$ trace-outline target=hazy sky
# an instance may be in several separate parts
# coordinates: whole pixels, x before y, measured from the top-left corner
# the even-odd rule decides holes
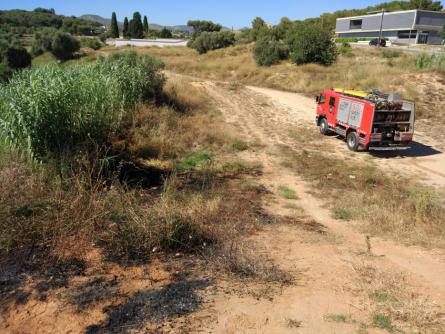
[[[356,0],[335,1],[325,0],[301,1],[297,0],[269,0],[265,1],[245,0],[166,0],[160,1],[152,0],[41,0],[0,0],[0,9],[24,9],[31,10],[37,7],[54,8],[57,13],[68,15],[96,14],[106,17],[111,17],[111,12],[116,11],[119,21],[123,20],[124,16],[130,16],[135,11],[140,11],[142,15],[147,15],[150,22],[166,25],[184,24],[190,19],[208,19],[220,23],[225,26],[238,28],[249,25],[254,17],[260,16],[270,23],[277,23],[281,17],[286,16],[292,19],[300,19],[319,16],[322,12],[330,12],[340,9],[361,8],[383,2],[384,1]]]

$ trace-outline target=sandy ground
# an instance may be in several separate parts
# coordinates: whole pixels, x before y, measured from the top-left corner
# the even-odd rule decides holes
[[[159,305],[154,301],[171,295],[171,290],[178,291],[178,286],[168,286],[176,269],[164,268],[162,263],[157,262],[141,267],[123,268],[107,265],[98,272],[104,280],[92,286],[85,275],[70,284],[88,287],[88,296],[94,293],[96,286],[108,293],[116,303],[121,302],[125,307],[113,312],[101,310],[102,300],[95,301],[95,307],[78,312],[76,307],[66,302],[56,302],[58,289],[45,299],[32,301],[18,307],[0,321],[0,333],[80,333],[93,324],[98,324],[96,333],[353,333],[357,334],[387,333],[388,329],[380,329],[370,324],[377,307],[370,299],[370,295],[378,289],[394,289],[395,285],[408,296],[400,310],[393,310],[402,324],[415,318],[422,333],[444,333],[445,328],[445,255],[443,251],[404,246],[388,240],[372,238],[369,253],[365,235],[358,231],[354,223],[335,220],[323,201],[313,196],[311,187],[293,170],[283,167],[283,146],[295,151],[301,148],[296,143],[291,131],[298,126],[314,128],[314,101],[301,95],[254,87],[248,87],[232,90],[226,85],[195,79],[193,84],[203,88],[240,138],[250,143],[252,148],[240,154],[239,159],[262,163],[263,173],[258,182],[271,193],[270,199],[265,205],[265,209],[274,216],[293,217],[289,222],[268,225],[246,240],[246,247],[256,254],[266,256],[280,269],[291,274],[295,282],[290,285],[263,284],[253,281],[239,282],[226,277],[220,278],[208,285],[200,283],[203,277],[193,277],[192,273],[205,272],[205,268],[185,259],[178,266],[178,270],[188,263],[190,277],[184,279],[188,287],[180,300],[168,300],[168,305]],[[386,152],[358,155],[357,159],[372,159],[383,168],[416,176],[441,190],[445,183],[445,157],[435,146],[435,140],[420,132],[410,149],[402,152]],[[128,313],[142,309],[148,320],[156,317],[159,308],[169,307],[175,311],[185,305],[191,310],[186,314],[154,326],[149,323],[141,329],[132,328]],[[321,141],[325,149],[341,156],[349,155],[345,142],[334,137],[306,138]],[[112,319],[113,314],[130,327],[100,327],[107,318]],[[286,199],[279,195],[279,186],[286,186],[296,191],[299,199]],[[137,298],[129,301],[116,294],[117,290],[136,294]],[[421,333],[415,330],[404,328],[406,333]],[[346,320],[339,321],[335,315],[343,315]],[[145,305],[146,300],[151,301],[154,305]],[[139,316],[134,318],[139,321],[146,319]]]
[[[435,146],[444,145],[431,138],[426,132],[416,131],[415,140],[411,143],[407,149],[387,150],[375,150],[371,151],[371,155],[378,164],[386,169],[395,170],[399,172],[406,172],[413,175],[431,185],[441,188],[445,187],[445,155],[443,151]],[[272,104],[279,108],[287,110],[290,116],[294,116],[295,121],[301,121],[314,122],[314,118],[315,102],[307,97],[294,93],[290,93],[264,88],[252,87],[248,87],[249,90],[259,93],[268,98]],[[348,155],[347,148],[338,139],[332,138],[340,143],[334,148]]]
[[[235,93],[212,82],[195,83],[205,88],[229,122],[244,139],[258,144],[261,148],[252,153],[245,153],[243,158],[261,162],[265,168],[261,181],[275,197],[266,207],[274,215],[288,216],[293,214],[287,207],[291,202],[303,210],[305,214],[326,228],[326,233],[303,231],[300,226],[289,224],[269,227],[251,238],[254,251],[269,257],[282,269],[296,272],[297,282],[296,286],[286,287],[272,300],[222,295],[216,296],[213,308],[202,311],[205,315],[210,312],[217,319],[211,323],[198,323],[196,332],[234,333],[359,333],[360,328],[357,323],[369,321],[373,310],[367,297],[371,288],[360,284],[368,278],[363,277],[361,268],[368,268],[388,276],[402,275],[404,279],[404,289],[411,290],[441,307],[445,307],[445,255],[438,251],[429,251],[415,247],[407,247],[376,238],[372,240],[372,255],[366,252],[365,236],[356,231],[354,225],[333,219],[323,202],[311,195],[311,187],[292,171],[282,167],[281,145],[285,145],[292,148],[294,139],[288,135],[294,126],[313,126],[315,105],[313,101],[301,95],[250,86]],[[445,181],[445,166],[444,155],[439,152],[429,155],[424,152],[436,151],[429,144],[432,140],[420,135],[423,143],[415,142],[409,151],[403,155],[385,152],[371,155],[376,162],[383,167],[422,176],[426,182],[442,187]],[[343,141],[335,138],[327,138],[326,147],[341,154],[349,154]],[[297,191],[300,199],[291,201],[284,199],[278,195],[278,187],[285,185]],[[325,321],[328,314],[345,314],[356,321],[352,323],[342,323]],[[378,333],[386,331],[368,328],[364,333]],[[293,319],[299,324],[295,329]]]

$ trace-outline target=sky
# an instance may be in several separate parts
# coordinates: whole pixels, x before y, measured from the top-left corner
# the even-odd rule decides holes
[[[37,7],[54,8],[58,14],[79,16],[85,14],[94,14],[106,17],[111,17],[111,13],[115,11],[120,22],[126,16],[131,17],[134,11],[138,11],[143,15],[148,15],[149,22],[164,25],[176,25],[185,24],[190,19],[205,19],[214,21],[228,27],[239,28],[249,26],[252,20],[258,15],[271,24],[279,23],[280,18],[286,16],[292,19],[301,19],[318,16],[322,13],[343,9],[362,8],[383,2],[384,1],[356,0],[346,0],[342,1],[322,0],[303,1],[299,0],[220,0],[216,1],[208,0],[100,0],[0,0],[0,10],[11,9],[22,9],[31,10]]]

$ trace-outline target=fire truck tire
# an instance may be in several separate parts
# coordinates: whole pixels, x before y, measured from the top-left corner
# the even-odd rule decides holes
[[[319,123],[320,134],[325,135],[325,136],[330,134],[331,133],[329,129],[329,125],[326,119],[327,118],[322,118]]]
[[[355,152],[358,151],[359,145],[359,139],[357,133],[354,131],[352,131],[348,133],[347,138],[347,145],[350,150]]]

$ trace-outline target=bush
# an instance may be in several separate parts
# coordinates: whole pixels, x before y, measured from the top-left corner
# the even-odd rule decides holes
[[[10,82],[0,88],[0,130],[10,143],[27,151],[36,159],[44,161],[53,159],[60,163],[66,158],[74,160],[79,150],[103,145],[120,125],[123,117],[130,112],[138,102],[158,96],[164,84],[164,78],[160,71],[163,65],[160,61],[150,56],[139,56],[134,53],[117,53],[105,60],[82,66],[78,65],[63,67],[53,64],[22,71],[14,75]]]
[[[415,66],[419,69],[445,70],[445,55],[435,54],[430,55],[426,54],[421,54],[416,56],[415,62]]]
[[[64,61],[72,58],[75,52],[79,51],[80,47],[80,43],[73,37],[67,33],[57,32],[52,41],[51,47],[51,51],[54,55],[56,57],[60,60]]]
[[[101,41],[97,38],[82,38],[80,41],[80,46],[83,48],[90,48],[96,50],[100,49],[103,45]]]
[[[13,73],[12,69],[8,66],[6,65],[8,64],[2,63],[0,61],[0,82],[7,81],[11,77]]]
[[[204,32],[199,35],[195,40],[191,42],[189,46],[197,51],[201,54],[207,53],[209,51],[227,47],[233,45],[235,42],[235,37],[234,33],[225,31],[223,32]]]
[[[288,49],[283,43],[267,36],[260,39],[256,44],[253,51],[255,59],[258,65],[263,66],[270,66],[279,62],[279,61],[287,58],[289,54]]]
[[[290,49],[290,57],[293,62],[297,64],[316,63],[323,65],[330,65],[335,62],[337,55],[337,49],[335,44],[333,41],[333,35],[331,31],[318,25],[308,24],[300,25],[291,30],[288,37],[288,41]]]
[[[51,51],[52,47],[52,42],[54,37],[57,32],[57,30],[52,28],[45,28],[36,33],[35,36],[34,41],[32,45],[31,53],[33,56],[37,56],[42,54],[47,51]]]
[[[162,38],[172,38],[173,36],[171,31],[165,27],[159,32],[159,37]]]
[[[342,43],[342,45],[338,47],[338,53],[344,56],[348,57],[352,57],[354,56],[352,50],[352,49],[349,43]]]
[[[401,51],[397,50],[384,50],[382,54],[384,58],[392,59],[393,58],[397,58],[401,56]]]
[[[31,56],[27,51],[25,48],[22,47],[18,48],[12,47],[7,49],[6,56],[6,60],[9,67],[13,69],[22,69],[31,66],[31,62],[32,62]]]

